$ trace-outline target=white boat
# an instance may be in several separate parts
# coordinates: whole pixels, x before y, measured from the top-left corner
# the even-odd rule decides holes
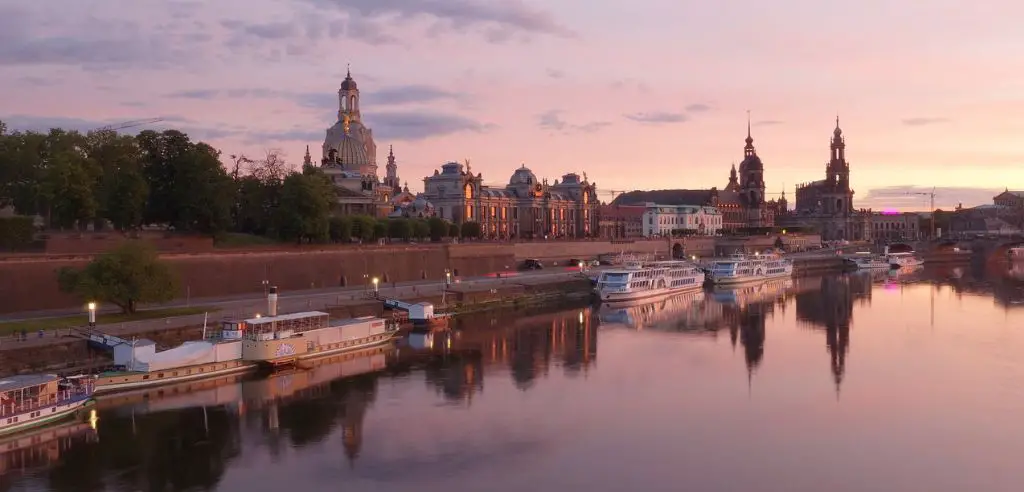
[[[921,259],[915,256],[913,252],[904,252],[900,253],[890,253],[886,256],[891,268],[898,268],[918,266],[924,263]]]
[[[53,374],[37,374],[9,376],[0,380],[0,435],[8,434],[54,422],[72,414],[92,403],[93,387],[92,378],[86,377],[63,378]]]
[[[705,280],[705,273],[696,265],[687,261],[674,260],[649,262],[637,261],[627,261],[621,267],[604,271],[597,281],[597,292],[601,301],[610,302],[643,299],[701,288]]]
[[[769,253],[751,255],[736,254],[728,258],[714,260],[710,266],[710,277],[712,282],[717,285],[736,284],[761,281],[769,279],[791,277],[793,272],[793,262],[778,255]]]
[[[721,305],[706,302],[704,290],[691,290],[691,291],[643,300],[602,303],[597,314],[603,328],[619,326],[639,331],[645,329],[666,329],[672,331],[686,331],[690,329],[696,329],[717,323],[722,317]]]
[[[397,325],[383,318],[371,316],[331,321],[327,312],[311,311],[269,317],[255,318],[237,322],[237,327],[242,336],[242,357],[245,361],[274,366],[289,364],[302,360],[345,352],[360,350],[391,342],[398,332]]]
[[[886,257],[866,252],[862,253],[857,253],[850,258],[859,270],[890,269],[891,267],[890,263]]]

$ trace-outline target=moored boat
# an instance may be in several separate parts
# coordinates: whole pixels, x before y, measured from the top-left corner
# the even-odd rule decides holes
[[[0,436],[47,424],[64,418],[73,414],[91,403],[94,388],[92,378],[87,376],[78,376],[65,378],[52,374],[36,374],[10,376],[0,380]]]
[[[774,253],[764,254],[755,253],[753,256],[741,254],[735,254],[728,258],[714,260],[710,267],[710,278],[712,283],[717,285],[738,284],[750,282],[764,281],[769,279],[791,277],[793,272],[793,262]]]
[[[890,265],[890,267],[894,269],[906,267],[912,267],[921,265],[924,263],[922,259],[918,258],[913,252],[902,252],[898,253],[889,253],[887,256],[887,260]]]
[[[859,270],[890,269],[890,263],[886,257],[866,252],[861,253],[856,253],[849,258]]]
[[[596,290],[601,301],[610,302],[643,299],[701,288],[705,280],[705,273],[691,261],[675,261],[628,262],[622,267],[608,270],[602,273],[598,279]]]
[[[328,313],[311,311],[268,317],[254,318],[239,322],[239,328],[242,333],[242,357],[245,361],[273,366],[292,364],[300,360],[367,348],[391,342],[398,332],[396,325],[382,318],[371,316],[330,321]]]
[[[1024,246],[1013,247],[1008,249],[1007,254],[1011,261],[1024,261]]]

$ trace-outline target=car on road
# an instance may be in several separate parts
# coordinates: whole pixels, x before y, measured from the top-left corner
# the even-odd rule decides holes
[[[519,268],[522,270],[538,270],[543,269],[543,266],[539,260],[535,259],[526,259]]]

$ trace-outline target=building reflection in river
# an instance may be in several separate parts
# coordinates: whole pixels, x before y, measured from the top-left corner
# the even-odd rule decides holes
[[[386,480],[398,472],[422,479],[432,473],[482,469],[500,461],[500,468],[585,442],[604,443],[601,432],[589,434],[579,429],[610,429],[612,443],[637,438],[630,452],[643,454],[648,441],[680,425],[679,408],[664,409],[664,389],[707,393],[716,403],[692,406],[691,422],[709,422],[707,415],[732,417],[728,426],[743,425],[750,413],[774,404],[777,411],[762,414],[781,420],[792,411],[789,391],[801,375],[820,361],[818,379],[808,379],[807,388],[821,388],[832,412],[831,382],[821,386],[826,357],[837,395],[849,362],[865,359],[847,380],[842,404],[880,411],[865,392],[885,385],[866,369],[877,357],[889,357],[890,345],[871,341],[894,335],[864,320],[874,315],[879,325],[904,311],[872,311],[872,287],[877,288],[875,305],[902,301],[882,283],[932,281],[937,286],[913,285],[905,289],[917,312],[927,305],[927,289],[970,294],[983,288],[969,267],[948,267],[899,276],[865,274],[796,279],[740,288],[713,290],[629,306],[564,309],[554,313],[521,312],[460,318],[451,331],[434,333],[431,348],[370,351],[267,377],[235,377],[148,390],[100,400],[98,438],[74,436],[21,448],[20,454],[4,454],[0,488],[36,491],[167,491],[281,488],[281,484],[262,483],[281,471],[283,483],[318,490],[314,485],[345,483],[354,490],[388,490]],[[739,380],[740,353],[750,378],[757,372],[762,385],[786,390],[763,394],[746,408]],[[731,445],[729,430],[716,439],[707,434],[692,458],[714,445],[719,456],[747,449]],[[608,368],[596,372],[597,336],[602,334]],[[319,464],[322,454],[333,468],[312,470],[328,478],[312,477],[306,463]],[[622,393],[633,395],[612,406],[614,417],[598,407]],[[1015,281],[1012,274],[990,281],[1009,292]],[[604,455],[573,448],[573,456],[600,461]],[[855,315],[861,323],[854,332],[859,356],[849,356]],[[772,437],[759,445],[774,450],[785,437]],[[621,420],[622,411],[632,408],[642,418]],[[570,408],[571,419],[545,418]],[[814,418],[787,424],[801,431]],[[705,427],[693,426],[686,431],[698,437]],[[635,423],[649,418],[656,430]],[[729,354],[725,334],[738,354]],[[651,374],[667,375],[652,385]],[[775,428],[773,436],[785,436],[785,429]],[[812,404],[800,410],[814,416]],[[680,367],[692,372],[680,379]],[[856,418],[857,411],[836,418]],[[893,386],[887,396],[904,390]]]

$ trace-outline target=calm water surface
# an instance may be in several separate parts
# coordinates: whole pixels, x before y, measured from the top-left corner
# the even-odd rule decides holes
[[[968,269],[943,270],[801,279],[740,290],[685,295],[622,309],[588,307],[466,320],[454,333],[412,338],[399,352],[375,353],[266,379],[212,383],[99,402],[95,422],[71,421],[30,442],[0,443],[2,490],[51,491],[462,491],[582,490],[819,491],[1018,491],[1024,481],[1024,279],[1023,275],[1005,273],[982,281]]]

